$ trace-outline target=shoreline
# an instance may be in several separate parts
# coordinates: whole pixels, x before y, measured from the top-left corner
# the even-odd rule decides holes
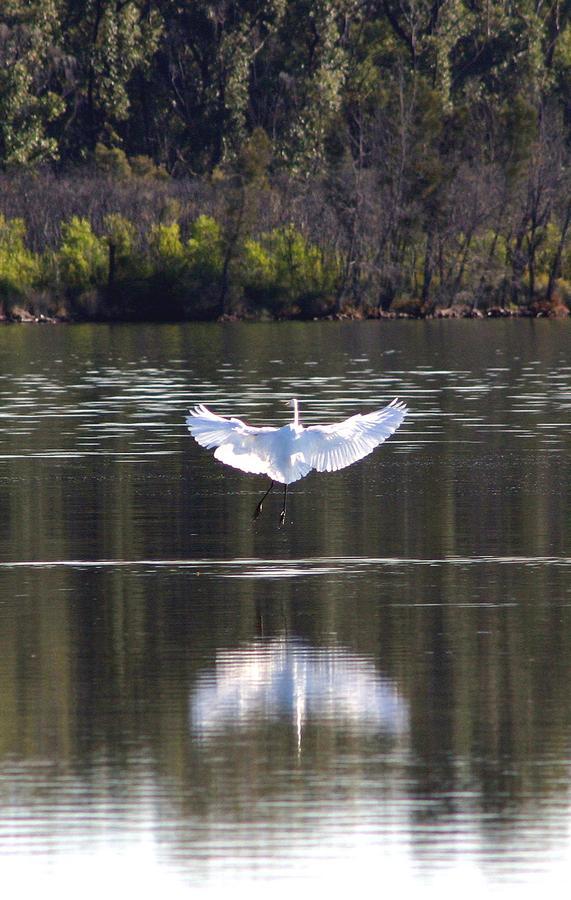
[[[354,310],[311,317],[293,314],[288,316],[273,316],[264,311],[258,315],[246,312],[226,315],[215,318],[162,318],[106,315],[88,316],[65,314],[49,315],[21,307],[0,314],[0,325],[29,324],[166,324],[210,323],[219,324],[238,323],[301,322],[380,321],[422,321],[470,319],[474,320],[499,319],[543,319],[560,320],[568,318],[571,314],[566,305],[537,302],[529,306],[509,307],[494,306],[487,309],[474,309],[464,305],[436,308],[424,311],[377,310],[366,312]]]

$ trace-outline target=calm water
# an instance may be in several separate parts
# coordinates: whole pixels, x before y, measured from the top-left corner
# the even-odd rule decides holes
[[[571,873],[571,522],[570,518],[571,322],[461,322],[196,326],[3,327],[0,331],[0,870],[3,887],[38,889],[40,897],[119,896],[120,888],[137,897],[310,897],[318,887],[365,897],[394,889],[421,898],[476,893],[535,898],[539,887],[558,897]],[[291,414],[279,400],[299,396],[306,424],[371,410],[398,395],[409,403],[412,414],[398,434],[372,457],[340,473],[309,477],[292,488],[287,527],[279,528],[280,496],[270,497],[254,527],[250,517],[266,481],[224,468],[185,434],[184,417],[190,403],[203,402],[256,424],[285,422]]]

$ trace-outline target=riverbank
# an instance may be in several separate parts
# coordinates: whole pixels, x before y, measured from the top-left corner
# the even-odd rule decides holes
[[[277,317],[269,315],[266,310],[256,314],[249,312],[222,315],[215,319],[201,319],[129,318],[78,315],[74,315],[60,311],[56,313],[39,312],[25,306],[15,306],[7,313],[0,304],[0,324],[67,324],[93,322],[130,322],[159,321],[212,321],[220,323],[274,321],[346,321],[381,320],[386,321],[405,320],[512,319],[531,318],[564,319],[570,316],[570,309],[563,303],[548,304],[539,302],[530,306],[510,307],[493,306],[484,310],[463,305],[413,311],[377,310],[367,312],[351,310],[325,314],[309,318],[294,313]]]
[[[569,248],[571,217],[553,221],[534,236],[534,252],[529,251],[531,236],[522,243],[514,222],[487,216],[475,223],[452,222],[432,232],[430,221],[410,219],[408,233],[400,235],[398,251],[388,243],[381,219],[367,222],[355,213],[349,222],[332,200],[330,183],[318,178],[311,182],[282,177],[249,180],[235,175],[173,180],[134,176],[127,179],[86,168],[73,176],[42,172],[31,178],[0,174],[0,320],[8,322],[280,320],[565,317],[571,307],[571,252]],[[371,184],[370,201],[377,197]]]

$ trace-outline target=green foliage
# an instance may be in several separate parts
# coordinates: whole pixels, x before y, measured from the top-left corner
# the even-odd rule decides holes
[[[108,246],[106,240],[95,235],[88,219],[74,216],[69,222],[62,224],[62,239],[56,259],[62,285],[75,291],[80,291],[104,283],[108,270]]]
[[[533,145],[537,137],[537,108],[525,97],[517,94],[502,106],[500,114],[500,121],[504,136],[506,163],[506,170],[508,177],[512,178],[520,173],[523,165],[529,160]]]
[[[51,89],[55,69],[52,44],[60,24],[55,0],[8,3],[0,34],[0,165],[13,167],[35,165],[59,157],[58,140],[48,133],[52,123],[62,115],[66,104],[63,97]]]
[[[110,214],[104,218],[104,233],[107,240],[115,246],[117,254],[121,258],[126,259],[130,257],[133,251],[135,236],[135,229],[133,224],[124,217],[118,214]]]
[[[279,283],[285,285],[289,294],[293,297],[299,297],[311,293],[327,295],[335,290],[338,271],[334,258],[328,258],[321,248],[310,243],[303,234],[291,225],[272,232],[268,239],[268,245],[274,258],[277,271],[276,277]]]
[[[556,281],[556,294],[559,301],[567,305],[567,306],[571,311],[571,281],[561,278]]]
[[[303,234],[292,226],[287,226],[262,236],[260,241],[249,240],[245,242],[242,261],[246,296],[263,306],[271,308],[278,312],[296,306],[303,312],[310,314],[322,311],[320,304],[326,304],[331,301],[337,289],[340,275],[339,265],[332,255],[327,255],[318,247],[310,243]]]
[[[333,137],[343,135],[343,148],[366,155],[373,145],[366,132],[383,118],[384,134],[397,136],[408,155],[412,174],[427,152],[429,172],[420,173],[429,188],[450,166],[450,133],[455,130],[454,145],[471,144],[469,152],[482,152],[515,167],[526,158],[543,110],[553,104],[567,110],[571,99],[571,7],[567,4],[507,3],[503,0],[488,0],[484,6],[462,0],[368,3],[352,0],[243,0],[232,3],[186,0],[175,3],[141,0],[3,0],[0,39],[0,166],[33,166],[55,159],[86,161],[94,157],[100,170],[123,177],[164,178],[166,172],[211,174],[217,167],[234,165],[245,180],[255,178],[272,164],[297,175],[322,174]]]
[[[156,165],[147,155],[138,155],[128,158],[124,150],[118,147],[108,147],[99,141],[95,146],[94,157],[96,169],[103,174],[119,179],[127,179],[134,176],[141,179],[168,180],[169,176],[164,167]]]
[[[86,158],[94,151],[96,143],[106,141],[127,122],[132,111],[132,93],[141,90],[139,80],[147,76],[153,56],[158,50],[163,25],[160,13],[139,0],[123,3],[107,0],[61,0],[63,9],[62,19],[67,27],[58,34],[61,54],[73,61],[74,75],[72,83],[61,83],[69,107],[60,136],[62,148],[72,159]]]
[[[123,283],[127,291],[134,280],[146,277],[148,273],[144,260],[136,250],[135,243],[135,227],[129,220],[118,214],[110,214],[104,218],[104,236],[108,245],[108,285]]]
[[[156,165],[150,157],[141,154],[133,156],[129,160],[130,168],[133,175],[140,178],[162,180],[168,180],[169,176],[164,166]]]
[[[0,297],[8,298],[17,296],[27,288],[34,286],[40,278],[41,266],[39,258],[27,249],[25,245],[25,223],[20,219],[14,219],[8,220],[0,213]]]
[[[560,76],[568,79],[571,68],[571,26],[568,22],[561,30],[557,41],[554,46],[554,51],[553,56],[555,68]]]
[[[171,224],[159,224],[152,226],[149,238],[149,246],[152,258],[157,269],[177,274],[185,264],[185,252],[181,236],[180,226],[176,221]]]
[[[261,128],[255,128],[251,135],[243,144],[239,152],[236,165],[237,171],[246,182],[255,183],[265,182],[272,155],[272,144],[266,132]]]
[[[201,0],[127,0],[3,0],[0,41],[0,208],[7,216],[0,229],[0,277],[3,292],[54,287],[73,300],[87,294],[119,315],[210,316],[267,308],[278,315],[317,315],[354,309],[360,314],[391,308],[429,310],[473,295],[478,303],[525,303],[571,279],[571,116],[571,4],[462,0],[364,3],[357,0],[242,0],[232,3]],[[60,172],[66,180],[80,189],[71,201],[61,195]],[[89,180],[81,178],[81,163],[88,163]],[[58,159],[57,177],[46,165]]]
[[[96,143],[94,154],[95,163],[97,170],[104,174],[116,177],[120,179],[130,177],[132,173],[130,164],[125,153],[122,149],[116,147],[112,148],[108,148],[101,143]]]
[[[194,279],[205,284],[220,277],[223,265],[223,256],[222,233],[220,226],[213,218],[201,214],[192,225],[187,247],[187,257],[190,273]]]
[[[432,272],[427,267],[428,242],[416,223],[407,223],[407,239],[399,249],[398,277],[373,280],[364,262],[353,284],[364,292],[362,301],[356,291],[339,303],[346,262],[324,242],[313,242],[294,224],[269,230],[255,238],[248,233],[236,244],[229,284],[236,310],[255,315],[269,312],[278,316],[319,316],[338,311],[375,312],[374,291],[378,289],[383,309],[420,316],[428,307],[423,289],[430,278],[431,306],[476,303],[480,308],[513,302],[513,279],[516,272],[523,301],[568,298],[571,253],[562,224],[554,219],[521,233],[484,226],[474,231],[435,232],[431,247],[434,261]],[[200,215],[192,223],[186,240],[178,221],[156,222],[142,233],[129,218],[115,213],[104,216],[101,234],[97,236],[87,218],[74,217],[61,224],[61,238],[57,251],[37,254],[28,249],[24,220],[0,218],[0,298],[10,301],[44,290],[56,297],[67,297],[79,315],[108,315],[124,318],[212,318],[220,315],[220,291],[228,258],[224,227],[212,216]],[[566,205],[558,209],[565,223]]]
[[[264,303],[272,300],[278,289],[278,271],[275,257],[258,241],[249,239],[244,242],[242,258],[242,277],[247,296]]]

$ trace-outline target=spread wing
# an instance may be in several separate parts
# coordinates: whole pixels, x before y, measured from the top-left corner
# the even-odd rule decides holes
[[[407,411],[406,404],[395,399],[385,408],[365,415],[357,414],[339,423],[330,425],[311,426],[305,429],[298,439],[299,450],[303,452],[304,459],[318,472],[333,471],[346,467],[368,455],[395,432],[403,421]]]
[[[189,432],[201,446],[209,449],[216,448],[214,456],[222,462],[249,473],[260,474],[267,474],[271,463],[271,439],[277,429],[273,427],[253,427],[234,417],[228,418],[214,414],[203,405],[198,405],[191,410],[186,422]]]

